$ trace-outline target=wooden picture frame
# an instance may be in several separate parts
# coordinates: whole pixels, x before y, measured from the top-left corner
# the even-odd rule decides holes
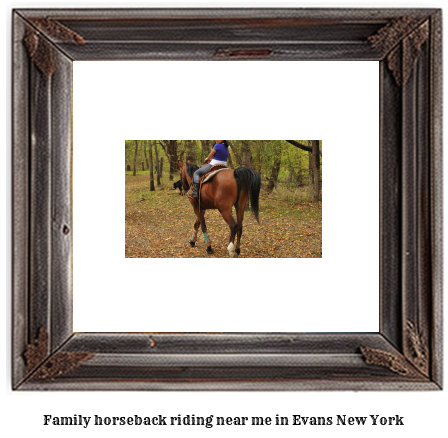
[[[24,390],[409,390],[442,389],[442,61],[441,10],[434,9],[109,9],[99,10],[27,9],[13,11],[13,349],[12,388]],[[124,60],[186,59],[207,61],[260,60],[379,60],[380,92],[380,327],[379,333],[214,333],[73,333],[72,324],[72,60]]]

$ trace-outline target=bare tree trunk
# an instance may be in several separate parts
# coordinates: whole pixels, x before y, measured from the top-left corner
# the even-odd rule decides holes
[[[231,150],[235,157],[236,162],[238,167],[240,167],[243,165],[241,156],[238,152],[238,150],[236,146],[233,143],[229,142],[229,146]]]
[[[160,159],[160,163],[159,167],[158,176],[159,174],[161,179],[163,176],[163,155]]]
[[[310,193],[312,192],[313,175],[312,164],[312,150],[308,152],[308,181]],[[311,148],[311,140],[307,141],[310,145],[310,150]]]
[[[234,167],[232,159],[230,152],[229,150],[228,161],[229,167],[232,169],[234,169]]]
[[[148,160],[146,150],[146,144],[144,144],[144,153],[146,164],[147,170],[149,167]]]
[[[269,180],[268,186],[267,188],[270,193],[275,188],[275,183],[277,183],[280,170],[281,160],[281,147],[279,144],[275,143],[274,150],[274,160],[273,165],[271,171],[271,177]]]
[[[312,177],[311,192],[314,204],[319,202],[320,186],[320,163],[319,144],[319,140],[311,140],[312,151],[310,155],[310,163],[312,171]]]
[[[157,186],[159,186],[161,185],[160,178],[161,177],[160,173],[160,167],[158,153],[158,148],[156,142],[155,144],[155,153],[156,163],[157,181]]]
[[[154,182],[153,166],[153,162],[152,145],[150,140],[148,140],[148,149],[149,159],[150,179],[150,191],[155,191]]]
[[[137,161],[138,146],[138,142],[139,141],[135,140],[135,150],[134,161],[134,165],[133,176],[136,176],[137,168],[136,169]]]
[[[192,162],[190,163],[195,163],[197,161],[196,156],[195,140],[187,140],[186,143],[186,161],[190,160]]]
[[[173,180],[173,176],[175,171],[175,166],[177,166],[177,141],[175,140],[169,140],[168,146],[169,164],[169,177],[171,181]]]
[[[252,154],[249,145],[249,141],[245,140],[243,141],[242,142],[242,166],[245,167],[253,167],[252,158]]]
[[[201,140],[201,156],[200,163],[197,164],[200,166],[201,166],[206,157],[210,154],[211,150],[210,141],[208,140]]]
[[[262,167],[262,162],[263,164],[262,155],[262,147],[264,150],[266,142],[267,141],[258,141],[257,143],[256,141],[257,147],[257,151],[256,149],[257,155],[257,163],[258,165],[256,169],[261,175]]]
[[[297,175],[294,170],[295,181],[298,187],[302,186],[303,185],[302,168],[302,157],[303,156],[299,155],[298,160],[298,170]]]
[[[172,172],[172,163],[171,165],[172,157],[172,140],[169,140],[167,149],[169,172],[169,179],[171,180],[173,179]]]

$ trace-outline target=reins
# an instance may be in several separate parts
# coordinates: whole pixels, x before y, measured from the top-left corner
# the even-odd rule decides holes
[[[199,183],[198,196],[199,211],[200,213],[200,207],[201,203],[200,205],[201,194],[201,190],[203,182],[203,179],[205,178],[201,178]]]

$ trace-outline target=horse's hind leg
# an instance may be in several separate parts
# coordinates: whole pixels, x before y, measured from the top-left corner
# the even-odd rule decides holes
[[[231,213],[231,209],[225,210],[220,212],[222,216],[229,226],[230,230],[229,244],[227,248],[227,249],[231,258],[239,256],[237,255],[239,254],[235,254],[234,248],[234,240],[238,229],[238,225],[236,221],[234,219]]]
[[[238,205],[236,205],[237,221],[237,241],[235,249],[235,253],[239,256],[240,252],[240,245],[243,229],[243,221],[247,195],[247,193],[245,197],[242,193],[239,200]]]

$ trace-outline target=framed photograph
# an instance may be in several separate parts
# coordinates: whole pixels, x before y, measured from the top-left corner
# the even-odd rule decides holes
[[[318,140],[210,140],[125,140],[125,258],[202,258],[206,256],[212,258],[322,258],[322,206],[321,197],[322,175],[322,141]],[[178,238],[179,234],[190,235],[188,242]],[[261,211],[260,204],[269,201],[265,210]]]
[[[13,12],[13,389],[28,390],[438,390],[442,388],[442,18],[437,9],[20,9]],[[123,177],[123,146],[131,138],[203,138],[221,130],[230,138],[270,138],[256,147],[273,148],[277,138],[314,138],[327,165],[322,184],[323,202],[322,247],[318,258],[292,258],[286,268],[280,258],[226,259],[207,258],[204,241],[202,258],[155,260],[124,252],[125,187]],[[318,131],[320,126],[331,126],[331,113],[347,137],[356,135],[363,147],[348,147],[342,160],[351,157],[343,176],[332,177],[331,168],[340,169],[336,151],[342,136]],[[148,215],[145,193],[132,198],[133,215]],[[316,128],[296,122],[298,109],[315,115]],[[223,128],[211,117],[224,107],[227,111]],[[340,119],[346,99],[356,114]],[[174,217],[173,209],[192,208],[177,201],[164,215]],[[188,234],[176,233],[188,249],[194,221]],[[135,140],[134,149],[153,146],[149,140]],[[312,89],[304,71],[315,76],[318,86]],[[158,235],[169,240],[167,223]],[[352,75],[335,72],[348,65]],[[201,124],[190,122],[195,114],[201,116]],[[168,140],[160,140],[159,148],[169,147]],[[342,324],[353,315],[352,327]],[[182,140],[185,151],[194,145]],[[322,105],[323,96],[329,96],[329,104]],[[356,129],[370,132],[362,138]],[[112,95],[116,106],[109,108]],[[337,179],[344,189],[338,192]]]

